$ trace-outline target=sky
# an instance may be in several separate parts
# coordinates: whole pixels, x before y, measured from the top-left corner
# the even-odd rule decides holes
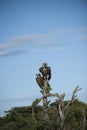
[[[69,100],[74,89],[78,84],[81,89],[77,94],[77,98],[82,101],[87,103],[87,1],[85,0],[26,0],[0,0],[0,116],[4,116],[4,111],[11,109],[18,106],[26,106],[31,105],[35,98],[41,97],[40,89],[36,82],[35,78],[37,73],[39,73],[39,69],[42,65],[43,62],[47,62],[51,69],[52,77],[49,82],[52,88],[51,93],[57,93],[61,94],[65,92],[66,96],[65,95],[65,100]],[[55,98],[52,99],[55,101]]]

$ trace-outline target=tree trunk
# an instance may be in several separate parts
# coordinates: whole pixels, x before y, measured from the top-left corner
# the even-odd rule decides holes
[[[83,109],[83,129],[81,130],[85,130],[85,126],[86,120],[85,109]]]
[[[43,93],[43,102],[44,114],[44,121],[48,121],[49,120],[48,111],[48,106],[47,97],[45,97],[47,93],[46,94],[46,89],[48,84],[47,80],[44,80],[44,84]]]

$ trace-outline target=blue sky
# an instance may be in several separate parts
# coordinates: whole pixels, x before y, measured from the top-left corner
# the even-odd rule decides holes
[[[41,96],[39,87],[36,83],[35,78],[39,68],[43,62],[47,62],[50,67],[51,67],[52,71],[52,77],[50,81],[50,84],[53,88],[52,92],[54,93],[56,92],[61,93],[65,92],[66,94],[65,99],[70,99],[73,89],[78,85],[83,89],[78,92],[78,98],[82,101],[87,102],[87,44],[87,1],[85,0],[27,0],[0,0],[0,80],[0,116],[3,116],[3,111],[10,109],[16,106],[26,106],[31,104],[35,98]]]

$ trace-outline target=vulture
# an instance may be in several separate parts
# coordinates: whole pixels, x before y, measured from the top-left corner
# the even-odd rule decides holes
[[[51,69],[48,65],[47,67],[47,63],[43,63],[42,65],[43,66],[39,68],[39,70],[41,73],[44,79],[49,80],[51,79]]]
[[[36,76],[36,81],[40,88],[41,88],[41,90],[44,85],[44,81],[43,76],[42,78],[40,74],[36,74],[37,78]]]

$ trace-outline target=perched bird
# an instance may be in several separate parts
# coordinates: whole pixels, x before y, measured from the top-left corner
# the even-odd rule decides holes
[[[43,63],[42,65],[43,66],[39,68],[39,70],[43,76],[44,79],[49,80],[51,79],[51,69],[48,65],[47,67],[47,63]]]
[[[41,77],[40,73],[35,75],[38,77],[36,77],[36,81],[40,88],[42,89],[44,85],[44,81],[43,77]]]

